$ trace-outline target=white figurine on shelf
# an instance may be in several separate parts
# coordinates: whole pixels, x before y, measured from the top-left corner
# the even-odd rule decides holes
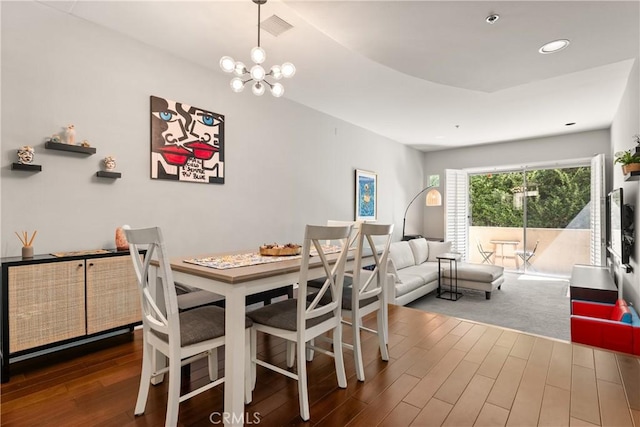
[[[115,169],[116,165],[116,161],[115,157],[111,156],[106,156],[103,161],[105,168],[108,171],[112,171]]]
[[[71,125],[68,125],[64,132],[64,136],[65,142],[66,144],[75,145],[75,127],[73,124],[69,124]]]
[[[17,153],[18,157],[18,163],[23,164],[31,164],[33,161],[34,155],[34,151],[33,147],[29,146],[23,146],[18,149]]]

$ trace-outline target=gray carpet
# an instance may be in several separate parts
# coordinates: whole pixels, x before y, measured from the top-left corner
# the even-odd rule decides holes
[[[568,296],[569,281],[565,280],[519,275],[512,273],[505,273],[505,280],[500,290],[493,291],[491,299],[486,301],[484,292],[462,289],[463,297],[456,301],[450,301],[437,298],[433,292],[407,305],[409,307],[468,320],[505,327],[544,336],[570,341],[570,304]]]

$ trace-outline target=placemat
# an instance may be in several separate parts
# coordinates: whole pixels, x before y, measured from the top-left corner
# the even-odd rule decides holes
[[[301,258],[301,255],[289,256],[263,256],[256,252],[245,253],[216,257],[212,257],[185,259],[184,262],[217,269],[225,269],[249,266],[277,262],[281,261]],[[341,251],[341,246],[335,245],[322,245],[325,254],[334,253]],[[317,256],[317,250],[311,249],[311,256]]]

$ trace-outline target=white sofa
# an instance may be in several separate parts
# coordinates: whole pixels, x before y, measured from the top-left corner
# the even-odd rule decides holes
[[[438,289],[438,263],[436,257],[444,253],[451,252],[451,243],[430,241],[422,238],[407,241],[393,242],[390,247],[389,258],[389,272],[393,277],[394,285],[388,287],[387,296],[389,303],[400,305],[404,305],[433,291]],[[492,291],[500,287],[504,280],[503,273],[503,267],[490,265],[471,264],[458,262],[458,287],[485,291],[486,299],[490,299]],[[448,268],[448,263],[442,263],[444,277],[451,277]]]

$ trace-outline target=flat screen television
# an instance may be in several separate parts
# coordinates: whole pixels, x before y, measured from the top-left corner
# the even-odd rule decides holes
[[[607,199],[607,219],[608,241],[607,248],[609,255],[614,257],[622,264],[628,264],[632,241],[633,237],[630,237],[628,231],[633,217],[629,213],[630,207],[624,204],[624,195],[622,187],[610,192]]]

